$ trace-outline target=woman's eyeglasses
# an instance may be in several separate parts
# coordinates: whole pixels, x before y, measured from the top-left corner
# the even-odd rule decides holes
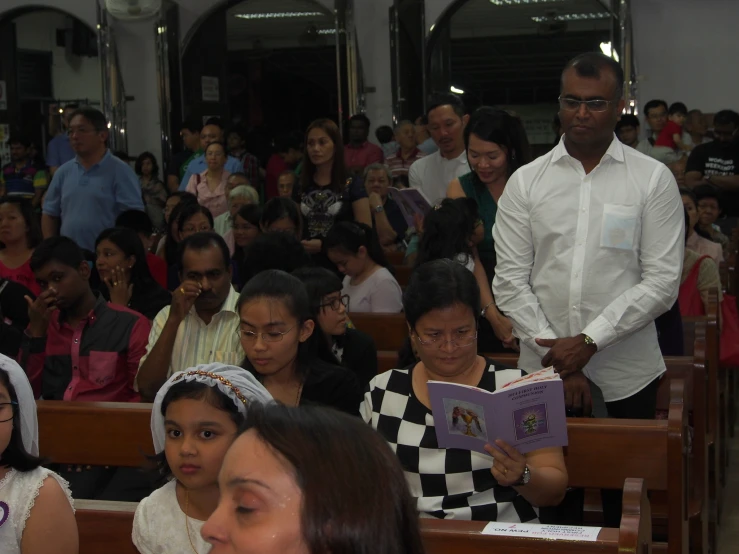
[[[471,329],[466,331],[457,332],[455,338],[448,340],[443,340],[442,334],[427,335],[422,338],[418,333],[414,331],[418,343],[424,346],[436,345],[438,349],[450,342],[455,347],[466,347],[470,346],[476,342],[478,334],[477,329]]]
[[[275,342],[279,342],[283,340],[284,336],[294,329],[298,324],[296,323],[295,325],[283,332],[273,331],[259,333],[239,328],[236,332],[239,337],[244,340],[250,342],[254,342],[261,336],[262,341],[274,343]]]
[[[341,305],[343,305],[348,311],[350,299],[349,295],[343,295],[340,297],[335,297],[329,302],[319,305],[320,310],[321,309],[329,307],[335,311],[339,311]]]
[[[15,401],[0,403],[0,423],[3,422],[11,421],[14,415],[15,409],[19,404]]]

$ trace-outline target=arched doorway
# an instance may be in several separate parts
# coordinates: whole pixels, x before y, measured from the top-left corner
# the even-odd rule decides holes
[[[9,154],[6,144],[8,132],[23,134],[36,143],[40,153],[44,155],[49,139],[62,130],[60,108],[70,104],[84,104],[102,108],[102,83],[96,31],[79,19],[59,9],[35,6],[11,9],[0,16],[0,80],[3,84],[4,97],[0,103],[0,158],[7,164]]]
[[[551,122],[558,109],[557,102],[561,70],[568,60],[582,52],[608,50],[621,54],[620,29],[618,16],[606,6],[612,3],[599,0],[553,0],[546,2],[517,3],[511,0],[456,0],[434,25],[427,46],[428,90],[439,92],[460,91],[470,109],[484,104],[508,108],[521,115],[532,145],[546,148],[556,139]]]

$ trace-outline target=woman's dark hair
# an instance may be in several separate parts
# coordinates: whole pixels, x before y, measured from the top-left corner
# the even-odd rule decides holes
[[[22,438],[20,416],[20,406],[14,406],[13,411],[12,428],[10,440],[5,450],[0,453],[0,466],[9,467],[18,471],[25,472],[34,470],[46,462],[44,459],[32,455],[26,451]],[[18,402],[17,395],[15,389],[11,384],[9,374],[4,370],[0,368],[0,384],[7,388],[11,401]]]
[[[237,427],[243,426],[244,417],[238,409],[232,399],[213,386],[197,381],[187,381],[183,380],[171,386],[163,398],[161,406],[161,415],[165,417],[169,405],[175,401],[185,399],[205,401],[211,406],[219,410],[226,412]],[[162,484],[172,479],[172,472],[163,450],[149,459],[154,463],[157,476]]]
[[[352,255],[356,255],[361,247],[365,247],[371,260],[380,266],[393,270],[387,259],[378,239],[375,229],[362,223],[354,222],[338,222],[333,225],[323,241],[322,246],[323,252],[328,252],[329,249],[337,248],[345,251]]]
[[[684,243],[687,244],[689,234],[690,224],[690,217],[687,209],[684,205],[684,230],[685,234],[684,239]]]
[[[259,224],[260,228],[263,232],[267,232],[268,227],[274,223],[284,218],[288,218],[295,225],[296,231],[296,236],[301,237],[303,223],[301,214],[298,205],[292,199],[281,197],[276,197],[269,200],[264,207]]]
[[[155,156],[150,152],[144,152],[138,156],[135,163],[135,171],[137,175],[142,176],[142,166],[143,162],[147,159],[151,160],[152,164],[152,168],[151,177],[158,177],[159,167]]]
[[[332,166],[332,175],[330,188],[335,193],[340,194],[344,191],[346,184],[346,170],[345,165],[343,140],[337,124],[329,119],[324,118],[313,121],[306,130],[303,151],[307,153],[308,149],[307,144],[309,135],[311,130],[318,128],[324,131],[332,141],[334,145],[334,152]],[[305,155],[300,178],[300,184],[301,192],[314,185],[314,179],[316,167],[312,162],[309,155]]]
[[[299,326],[303,325],[306,321],[315,319],[305,286],[299,279],[282,270],[267,270],[257,274],[248,281],[242,290],[237,303],[237,313],[246,303],[259,299],[278,301],[282,303],[290,315],[296,318]],[[320,341],[320,333],[315,331],[305,342],[299,343],[297,355],[297,370],[299,375],[304,376],[309,369],[311,362],[317,358]],[[260,376],[246,356],[242,366],[260,380]]]
[[[208,149],[213,145],[217,145],[221,147],[226,158],[228,157],[228,152],[224,142],[215,141],[211,143],[204,149],[204,155],[207,154]]]
[[[479,213],[476,200],[464,197],[455,199],[445,199],[437,206],[428,213],[424,219],[423,230],[419,244],[416,262],[416,267],[430,261],[444,258],[458,261],[457,256],[461,254],[468,256],[472,256],[472,250],[469,243],[479,219]]]
[[[130,273],[131,275],[131,282],[135,290],[144,291],[150,288],[158,288],[159,286],[154,279],[151,274],[146,257],[146,253],[140,238],[136,232],[127,228],[118,227],[107,229],[101,232],[97,238],[95,244],[95,250],[103,240],[107,240],[111,242],[121,250],[126,257],[135,256],[135,261]],[[108,288],[104,288],[106,292]]]
[[[531,161],[531,155],[530,148],[525,130],[519,119],[502,110],[484,106],[479,108],[472,114],[464,132],[465,149],[469,148],[470,135],[473,134],[483,141],[494,143],[505,149],[507,165],[507,176],[510,177],[517,169]]]
[[[214,220],[211,211],[206,207],[198,203],[188,203],[184,204],[181,202],[175,209],[183,206],[177,218],[178,233],[182,234],[182,228],[187,221],[198,214],[206,215],[212,230],[214,226]]]
[[[358,419],[327,408],[312,406],[296,408],[273,404],[250,410],[243,426],[243,432],[251,431],[288,465],[302,494],[301,527],[308,552],[350,552],[354,554],[422,554],[424,550],[420,534],[416,503],[409,490],[402,467],[388,444],[378,433]],[[347,503],[347,499],[360,500]]]
[[[26,224],[26,233],[27,247],[34,250],[41,242],[43,238],[39,222],[34,213],[31,202],[27,199],[18,197],[7,196],[0,199],[0,204],[11,204],[16,205]],[[0,241],[0,249],[6,248],[4,244]]]
[[[403,369],[411,366],[415,366],[420,361],[415,352],[414,354],[412,341],[410,337],[406,337],[398,353],[398,363],[397,367]]]
[[[680,187],[679,190],[681,197],[684,196],[690,198],[694,205],[696,212],[698,208],[698,202],[697,197],[694,191],[686,187]],[[708,240],[712,240],[710,235],[699,227],[701,223],[697,222],[692,230],[698,235]],[[688,229],[686,227],[686,240],[687,242]],[[686,211],[687,214],[687,208]]]
[[[336,274],[325,268],[321,267],[302,267],[293,272],[293,276],[299,279],[304,285],[306,289],[312,309],[317,316],[324,298],[329,295],[342,290],[342,282]]]
[[[476,320],[481,310],[480,292],[474,275],[461,264],[448,259],[439,259],[422,264],[412,272],[408,285],[403,295],[403,306],[408,324],[413,328],[422,316],[435,309],[443,309],[459,303],[470,308]]]
[[[188,205],[198,205],[196,197],[190,193],[184,193],[189,196],[181,196],[181,201],[172,210],[167,227],[164,250],[166,262],[168,266],[174,266],[178,259],[179,228],[178,226],[177,236],[174,232],[174,225],[178,223],[179,217]]]
[[[246,255],[244,281],[245,283],[252,277],[266,270],[281,270],[287,273],[291,273],[300,267],[313,266],[313,261],[299,240],[290,233],[265,233],[257,237],[248,248]]]

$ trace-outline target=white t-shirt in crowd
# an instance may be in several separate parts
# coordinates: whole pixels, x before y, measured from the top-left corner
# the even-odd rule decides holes
[[[386,268],[380,268],[360,284],[355,286],[350,284],[351,278],[347,275],[343,281],[342,294],[350,296],[349,312],[400,313],[402,310],[402,290],[395,278]]]
[[[410,167],[408,175],[410,186],[421,190],[429,201],[434,204],[445,198],[448,186],[452,181],[470,172],[467,156],[465,151],[458,157],[450,160],[442,157],[441,152],[437,151],[414,162]]]
[[[192,544],[197,550],[197,554],[207,554],[210,550],[211,546],[202,539],[200,531],[205,522],[186,517],[177,500],[176,493],[176,480],[172,480],[140,502],[135,512],[132,536],[133,543],[141,554],[192,553]]]

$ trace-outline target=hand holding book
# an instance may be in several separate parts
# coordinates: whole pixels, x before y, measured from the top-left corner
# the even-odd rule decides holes
[[[513,447],[502,440],[496,440],[495,443],[498,448],[489,445],[485,445],[485,450],[495,459],[491,469],[492,474],[500,486],[512,486],[520,482],[525,470],[526,464],[526,457]]]

